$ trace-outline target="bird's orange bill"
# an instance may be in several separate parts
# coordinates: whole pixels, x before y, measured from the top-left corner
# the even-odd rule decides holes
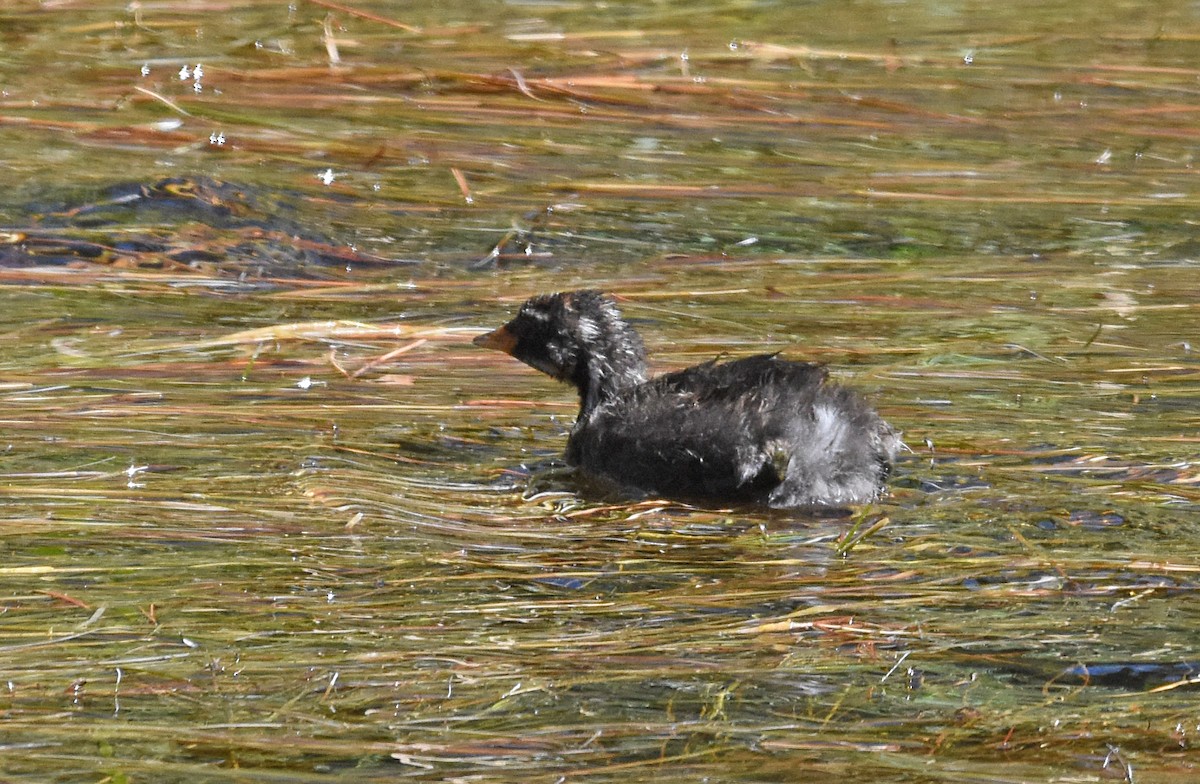
[[[515,349],[517,342],[517,338],[505,325],[497,329],[474,338],[472,342],[477,346],[502,351],[511,355]]]

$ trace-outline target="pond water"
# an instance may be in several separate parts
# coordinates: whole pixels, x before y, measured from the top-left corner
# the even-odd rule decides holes
[[[0,319],[0,576],[0,771],[8,781],[788,781],[832,778],[915,782],[1178,781],[1199,777],[1200,683],[1200,431],[1200,243],[1196,240],[1200,17],[1192,3],[473,2],[465,3],[13,0],[0,15]],[[839,517],[592,497],[557,462],[576,406],[570,390],[469,339],[505,321],[529,294],[587,286],[615,292],[661,369],[769,350],[829,364],[836,378],[865,392],[909,444],[886,499]]]

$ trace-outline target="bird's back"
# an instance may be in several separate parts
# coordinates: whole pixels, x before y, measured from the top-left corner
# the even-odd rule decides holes
[[[827,383],[824,366],[783,360],[773,355],[760,355],[723,363],[712,362],[664,375],[626,389],[578,421],[568,442],[567,461],[620,484],[673,496],[704,496],[761,501],[780,507],[834,506],[867,501],[877,496],[900,441],[892,431],[853,391]]]

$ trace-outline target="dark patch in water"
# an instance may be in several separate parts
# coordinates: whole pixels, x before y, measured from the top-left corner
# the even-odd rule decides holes
[[[301,218],[302,194],[259,190],[206,177],[171,177],[150,184],[126,183],[110,186],[91,200],[35,203],[25,206],[31,225],[0,236],[0,267],[13,268],[68,265],[85,261],[139,268],[203,269],[207,272],[247,277],[334,278],[354,269],[385,269],[414,263],[367,255],[334,238],[311,229]]]
[[[1189,686],[1200,685],[1200,663],[1192,662],[1173,663],[1113,662],[1079,664],[1066,669],[1057,679],[1059,683],[1108,687],[1139,691],[1158,686],[1190,680]]]

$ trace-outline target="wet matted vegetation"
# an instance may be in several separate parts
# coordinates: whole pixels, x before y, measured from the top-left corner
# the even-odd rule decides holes
[[[0,197],[0,548],[0,770],[9,781],[697,781],[788,781],[835,777],[919,782],[1180,781],[1198,775],[1200,467],[1200,367],[1195,354],[1200,265],[1195,237],[1196,45],[1192,8],[1024,5],[980,9],[941,4],[521,3],[461,5],[309,2],[16,3],[0,12],[0,155],[10,186]],[[596,496],[557,460],[576,406],[568,390],[469,339],[503,322],[529,293],[585,286],[614,291],[661,369],[766,350],[829,363],[837,379],[863,390],[909,443],[887,499],[838,517]]]

